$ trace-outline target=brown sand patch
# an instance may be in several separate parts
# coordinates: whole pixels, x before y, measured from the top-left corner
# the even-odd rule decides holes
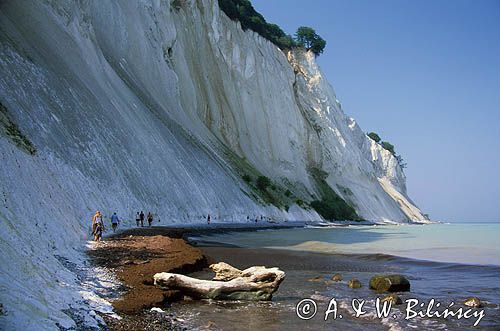
[[[207,265],[207,260],[200,250],[189,245],[182,239],[168,237],[164,235],[145,236],[129,235],[124,234],[120,237],[110,238],[101,243],[97,244],[95,248],[88,253],[98,265],[113,269],[120,280],[131,289],[120,299],[113,302],[115,310],[122,313],[133,314],[154,306],[160,306],[166,302],[173,301],[180,298],[179,293],[172,291],[164,291],[157,288],[153,285],[153,275],[160,272],[186,273],[200,270]]]

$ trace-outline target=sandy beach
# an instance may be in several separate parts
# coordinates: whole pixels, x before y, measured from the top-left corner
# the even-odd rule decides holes
[[[167,314],[150,312],[151,307],[163,307],[170,302],[180,299],[179,292],[158,290],[153,284],[153,274],[160,272],[167,272],[186,273],[199,270],[207,266],[207,260],[201,251],[187,244],[182,238],[184,230],[159,228],[139,228],[125,231],[115,235],[95,244],[93,249],[88,251],[91,261],[97,266],[106,268],[113,272],[127,289],[120,299],[112,302],[115,311],[122,319],[120,320],[102,315],[111,330],[129,330],[134,329],[153,330],[176,329],[175,316]]]
[[[88,252],[92,262],[97,266],[105,268],[115,275],[125,288],[116,299],[111,302],[120,319],[102,315],[110,330],[218,329],[232,330],[236,324],[242,330],[257,329],[263,331],[285,328],[290,329],[313,330],[329,327],[337,327],[355,330],[385,330],[414,324],[424,328],[443,327],[451,330],[460,329],[471,325],[471,321],[429,319],[425,318],[409,323],[404,322],[402,307],[395,309],[397,319],[381,320],[371,317],[374,300],[382,296],[368,288],[368,282],[373,275],[385,273],[399,273],[405,275],[412,284],[411,292],[397,293],[404,300],[414,298],[426,302],[431,298],[437,297],[444,302],[452,301],[463,302],[464,298],[477,293],[484,299],[487,310],[482,326],[486,329],[497,323],[493,312],[497,307],[491,294],[491,284],[484,289],[480,286],[498,272],[498,268],[491,266],[473,266],[410,259],[381,253],[340,253],[268,248],[270,242],[280,246],[279,240],[290,242],[294,234],[301,238],[308,232],[330,230],[300,229],[277,229],[273,231],[258,231],[269,227],[227,228],[214,226],[198,228],[174,228],[158,227],[129,229],[107,238]],[[212,279],[213,273],[207,268],[210,264],[222,261],[240,269],[256,266],[277,267],[286,272],[287,277],[273,297],[272,301],[255,302],[206,300],[186,300],[180,292],[160,290],[153,285],[153,274],[161,272],[175,272],[202,279]],[[321,310],[333,296],[338,300],[340,313],[344,315],[343,319],[325,322],[321,317],[308,321],[300,320],[295,314],[295,305],[304,298],[314,298]],[[354,297],[366,301],[369,313],[366,317],[355,317],[349,303]],[[458,273],[467,278],[467,284],[471,284],[471,291],[456,287],[448,281]],[[254,238],[260,244],[242,247],[226,242],[221,238],[238,238],[239,243]],[[349,241],[349,235],[363,230],[356,228],[348,230],[331,230],[338,234],[340,239]],[[359,279],[362,285],[360,289],[352,289],[347,286],[351,278]],[[344,278],[338,282],[332,281],[332,276],[338,273]],[[151,312],[152,307],[161,308],[164,312]],[[467,276],[474,269],[475,276]]]
[[[165,307],[184,298],[178,291],[163,291],[153,285],[153,275],[160,272],[169,272],[185,274],[204,270],[210,263],[224,261],[242,268],[251,265],[255,260],[257,264],[263,264],[262,255],[252,250],[238,249],[238,254],[234,254],[234,248],[208,246],[206,242],[198,248],[196,242],[189,243],[185,238],[189,235],[204,235],[212,233],[221,233],[236,229],[240,231],[252,231],[284,226],[275,224],[263,225],[252,225],[245,228],[239,225],[220,227],[216,225],[209,227],[183,228],[147,227],[128,229],[106,237],[101,242],[93,244],[93,248],[88,251],[91,261],[97,266],[106,268],[116,275],[117,279],[122,282],[126,289],[119,299],[112,302],[113,308],[121,319],[116,319],[103,314],[102,316],[111,330],[128,330],[132,329],[151,330],[164,330],[166,326],[170,329],[183,329],[182,324],[177,322],[173,313],[158,313],[149,311],[154,307]],[[268,255],[266,259],[272,264],[280,265],[281,256],[277,255],[272,263],[273,255]],[[291,223],[285,227],[292,227],[302,225]]]

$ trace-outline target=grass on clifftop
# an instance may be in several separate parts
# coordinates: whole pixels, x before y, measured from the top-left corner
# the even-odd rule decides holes
[[[35,147],[27,137],[22,133],[18,127],[12,120],[10,116],[6,107],[0,102],[0,123],[4,134],[11,139],[11,140],[17,147],[31,155],[35,155],[37,151]]]

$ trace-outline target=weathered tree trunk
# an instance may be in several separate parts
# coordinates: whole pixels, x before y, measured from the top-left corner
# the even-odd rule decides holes
[[[155,285],[168,290],[179,290],[184,294],[193,298],[221,299],[240,300],[270,300],[273,294],[278,288],[280,284],[285,278],[285,273],[277,268],[268,268],[261,266],[255,266],[244,270],[240,270],[222,262],[209,266],[216,274],[213,280],[202,280],[178,274],[168,273],[158,273],[154,275],[154,281]]]

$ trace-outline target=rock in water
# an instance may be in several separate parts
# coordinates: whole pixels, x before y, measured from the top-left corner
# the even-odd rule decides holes
[[[386,296],[381,300],[382,304],[384,302],[389,302],[393,305],[399,305],[403,303],[401,298],[398,295],[394,294],[390,294]]]
[[[178,274],[170,273],[158,273],[154,275],[154,284],[159,287],[168,290],[178,290],[190,297],[197,299],[248,300],[252,301],[267,300],[271,300],[273,294],[278,288],[280,284],[285,278],[285,273],[277,268],[268,268],[261,266],[254,266],[241,271],[225,263],[219,263],[211,266],[212,270],[216,272],[214,279],[228,279],[227,281],[211,280],[202,280]]]
[[[369,288],[375,290],[379,292],[395,292],[410,291],[410,283],[407,278],[401,275],[397,274],[393,274],[391,275],[377,275],[371,278],[369,284]]]
[[[342,281],[342,277],[341,275],[337,273],[338,274],[335,274],[332,278],[333,281],[337,282]]]
[[[479,298],[475,297],[469,297],[464,301],[464,305],[470,307],[479,308],[483,305],[482,304]]]
[[[357,289],[362,287],[362,285],[360,281],[358,279],[354,278],[354,279],[349,280],[348,285],[348,287],[353,289]]]

